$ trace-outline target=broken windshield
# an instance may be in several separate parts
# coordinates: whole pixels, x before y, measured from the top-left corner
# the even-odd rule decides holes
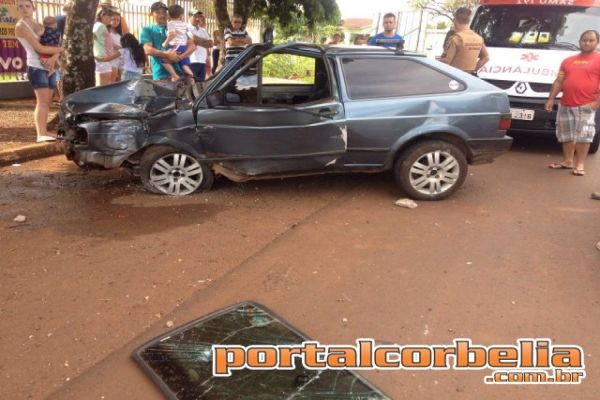
[[[487,46],[494,47],[524,47],[533,48],[579,50],[579,38],[582,32],[589,29],[597,29],[600,22],[600,9],[588,7],[560,6],[544,7],[539,6],[507,5],[505,6],[483,6],[479,8],[472,24],[472,29],[483,37]]]
[[[164,335],[145,345],[135,352],[134,357],[171,399],[281,399],[347,399],[376,400],[388,398],[357,375],[345,370],[308,370],[298,364],[294,370],[251,370],[245,369],[233,371],[231,376],[226,378],[212,376],[212,345],[225,344],[245,346],[267,344],[271,345],[300,344],[307,339],[261,306],[249,302],[236,305],[193,322]]]

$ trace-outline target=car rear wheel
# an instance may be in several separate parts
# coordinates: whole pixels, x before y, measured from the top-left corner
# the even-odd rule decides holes
[[[214,182],[214,175],[210,169],[204,164],[188,153],[168,146],[155,146],[147,150],[143,155],[140,164],[140,174],[144,187],[151,192],[175,196],[182,196],[190,194],[198,190],[209,190]]]
[[[468,167],[465,155],[457,146],[447,142],[436,140],[419,142],[410,147],[400,155],[396,161],[394,171],[397,182],[410,198],[421,200],[441,200],[453,194],[463,183],[467,175]]]

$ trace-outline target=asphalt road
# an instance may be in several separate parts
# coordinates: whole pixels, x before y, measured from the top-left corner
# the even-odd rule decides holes
[[[147,194],[136,179],[121,171],[83,171],[60,157],[0,169],[0,347],[0,386],[5,399],[161,399],[161,394],[130,358],[131,351],[146,341],[167,331],[167,320],[177,326],[243,299],[261,302],[314,339],[329,344],[353,344],[358,337],[373,338],[380,343],[417,344],[450,344],[454,338],[470,338],[478,344],[514,344],[517,338],[551,338],[555,344],[578,344],[584,348],[587,377],[582,385],[546,385],[492,386],[483,384],[484,371],[368,371],[361,374],[395,399],[595,399],[600,391],[600,338],[596,333],[600,318],[600,253],[594,246],[600,239],[600,201],[589,200],[590,191],[600,190],[600,155],[589,158],[586,177],[574,177],[567,171],[548,170],[545,165],[559,158],[556,148],[543,142],[518,141],[513,150],[490,165],[472,167],[464,187],[450,199],[440,202],[422,202],[413,210],[396,207],[393,202],[402,196],[390,175],[326,176],[236,184],[220,179],[213,191],[178,199]],[[24,224],[12,221],[19,214],[26,216]]]

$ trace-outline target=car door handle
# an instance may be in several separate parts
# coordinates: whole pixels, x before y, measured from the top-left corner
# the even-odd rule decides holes
[[[339,112],[338,110],[329,108],[323,108],[318,111],[319,115],[320,115],[324,117],[332,117],[338,114]]]

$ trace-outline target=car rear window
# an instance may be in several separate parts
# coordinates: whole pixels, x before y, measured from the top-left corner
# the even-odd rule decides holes
[[[352,99],[366,99],[395,97],[426,94],[446,93],[464,90],[464,84],[449,76],[427,65],[412,60],[396,58],[352,58],[348,57],[342,59],[342,63],[348,95]]]

